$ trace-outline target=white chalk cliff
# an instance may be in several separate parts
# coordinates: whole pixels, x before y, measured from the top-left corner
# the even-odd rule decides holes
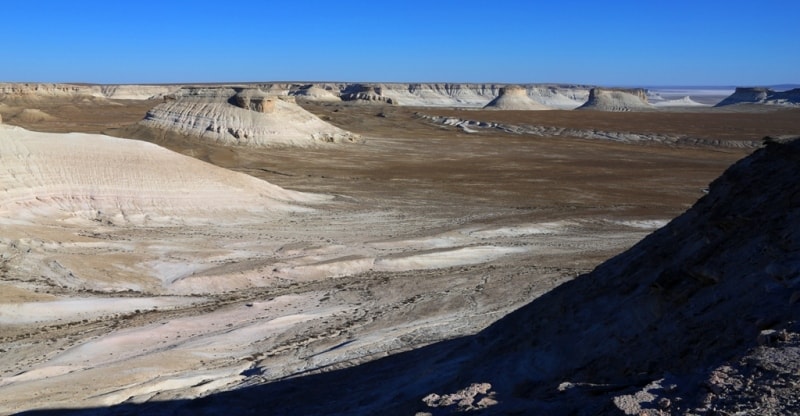
[[[759,88],[737,87],[734,93],[717,104],[715,107],[721,107],[739,104],[753,104],[770,105],[790,107],[796,107],[800,106],[800,88],[797,88],[785,91],[777,91],[767,88]]]
[[[151,128],[160,129],[224,144],[254,146],[288,145],[295,146],[313,146],[321,143],[346,142],[358,141],[358,136],[327,123],[294,103],[293,98],[271,95],[258,89],[219,87],[209,88],[185,88],[172,95],[168,100],[152,109],[139,124]]]
[[[623,89],[593,88],[590,92],[588,101],[576,109],[581,110],[593,110],[615,112],[637,111],[648,110],[654,108],[648,101],[645,89]]]
[[[533,100],[528,95],[526,88],[518,86],[509,86],[500,88],[499,95],[485,106],[483,107],[484,109],[507,110],[548,110],[549,108],[542,104]]]

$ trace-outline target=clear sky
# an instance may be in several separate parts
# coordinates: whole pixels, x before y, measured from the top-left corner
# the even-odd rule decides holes
[[[349,1],[143,0],[65,1],[9,0],[0,5],[0,82],[176,83],[181,82],[317,81],[576,83],[625,86],[682,85],[764,85],[800,82],[800,0],[695,0],[579,1],[571,0]]]

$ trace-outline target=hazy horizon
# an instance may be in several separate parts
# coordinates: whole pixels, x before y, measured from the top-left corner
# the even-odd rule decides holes
[[[272,4],[251,1],[215,2],[79,2],[35,1],[6,4],[0,34],[11,40],[4,48],[0,82],[58,82],[104,84],[144,84],[286,82],[281,80],[344,82],[553,83],[616,86],[768,86],[800,83],[795,69],[800,63],[800,43],[796,42],[794,17],[800,13],[800,3],[774,0],[756,3],[741,1],[727,2],[724,6],[685,1],[657,3],[627,1],[605,2],[563,1],[550,4],[522,4],[507,1],[493,2],[490,7],[479,1],[407,2],[401,6],[373,5],[367,7],[353,0],[334,3],[312,1]]]

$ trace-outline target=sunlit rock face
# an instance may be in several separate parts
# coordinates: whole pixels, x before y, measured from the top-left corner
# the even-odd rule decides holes
[[[588,99],[578,110],[592,110],[616,112],[639,111],[654,109],[648,101],[645,89],[619,89],[593,88],[590,92]]]
[[[183,88],[152,109],[139,124],[145,127],[163,130],[223,144],[265,147],[276,145],[287,145],[305,147],[314,146],[324,143],[359,142],[359,136],[329,124],[296,104],[293,97],[269,94],[260,89],[227,87],[203,88]]]

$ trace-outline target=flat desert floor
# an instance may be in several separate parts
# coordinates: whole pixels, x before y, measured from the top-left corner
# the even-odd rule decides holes
[[[155,101],[105,101],[34,104],[50,117],[14,118],[21,108],[0,107],[4,121],[33,131],[99,133],[148,141],[217,166],[263,179],[282,188],[327,196],[293,213],[213,217],[207,221],[140,225],[112,221],[89,224],[40,221],[4,223],[0,246],[0,414],[32,409],[97,406],[191,397],[344,367],[481,330],[500,317],[621,252],[690,207],[728,166],[754,149],[736,145],[800,131],[800,110],[659,112],[617,113],[569,111],[493,111],[313,103],[301,103],[306,109],[338,127],[360,134],[364,142],[303,148],[253,148],[222,146],[135,127]],[[644,134],[677,134],[717,141],[722,145],[683,145],[521,134],[492,128],[470,129],[431,121],[437,116],[494,123]]]

